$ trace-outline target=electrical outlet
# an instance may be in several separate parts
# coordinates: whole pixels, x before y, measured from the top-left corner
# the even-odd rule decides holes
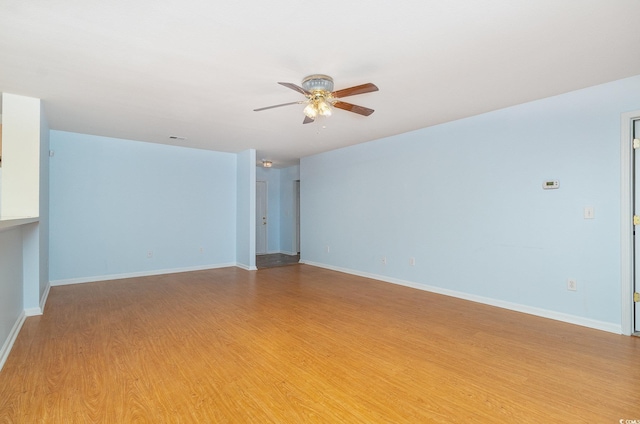
[[[571,279],[571,278],[567,280],[567,290],[572,291],[577,291],[577,282],[575,279]]]
[[[595,218],[594,207],[592,206],[586,206],[588,207],[584,207],[583,216],[584,214],[584,219],[593,219]]]
[[[204,252],[204,248],[202,247],[199,248],[200,254],[203,254]]]
[[[147,258],[153,258],[153,251],[148,251],[147,254]]]
[[[387,263],[387,258],[383,256],[381,259],[381,263],[384,265],[388,264]]]
[[[326,253],[330,253],[330,246],[327,245],[326,248]]]
[[[414,257],[410,257],[409,260],[410,267],[411,266],[415,266],[415,259]]]

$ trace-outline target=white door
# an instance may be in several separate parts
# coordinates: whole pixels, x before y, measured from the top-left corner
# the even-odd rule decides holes
[[[634,195],[633,204],[634,216],[640,216],[640,148],[633,148],[633,173]],[[634,292],[640,292],[640,225],[634,225]],[[640,302],[634,302],[634,332],[640,332]],[[640,139],[640,120],[635,120],[634,125],[633,136],[635,145],[635,139]]]
[[[640,148],[635,148],[633,150],[633,173],[634,195],[633,204],[634,216],[640,216]],[[634,225],[634,292],[640,292],[640,225]],[[640,302],[634,302],[634,332],[640,332]],[[635,120],[633,134],[634,142],[634,147],[636,143],[635,139],[640,139],[640,120]]]
[[[256,184],[256,254],[267,254],[267,181],[257,181]]]

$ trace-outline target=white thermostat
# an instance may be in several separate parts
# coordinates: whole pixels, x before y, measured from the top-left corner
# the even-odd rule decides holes
[[[558,189],[559,187],[559,181],[557,180],[545,180],[543,183],[543,189]]]

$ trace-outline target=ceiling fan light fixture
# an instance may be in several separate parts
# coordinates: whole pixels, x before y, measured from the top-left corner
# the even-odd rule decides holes
[[[323,100],[319,101],[318,100],[317,107],[318,111],[321,116],[325,116],[326,117],[331,116],[332,112],[331,108],[327,102]]]
[[[310,102],[304,109],[303,111],[306,116],[314,120],[317,116],[319,111],[318,110],[313,102]]]

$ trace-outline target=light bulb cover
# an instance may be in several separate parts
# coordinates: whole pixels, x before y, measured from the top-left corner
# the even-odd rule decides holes
[[[332,112],[331,108],[327,102],[323,100],[318,102],[317,107],[319,114],[326,117],[331,116]]]
[[[313,103],[309,103],[304,109],[303,111],[306,116],[312,119],[316,118],[318,114],[318,110],[315,104]]]

